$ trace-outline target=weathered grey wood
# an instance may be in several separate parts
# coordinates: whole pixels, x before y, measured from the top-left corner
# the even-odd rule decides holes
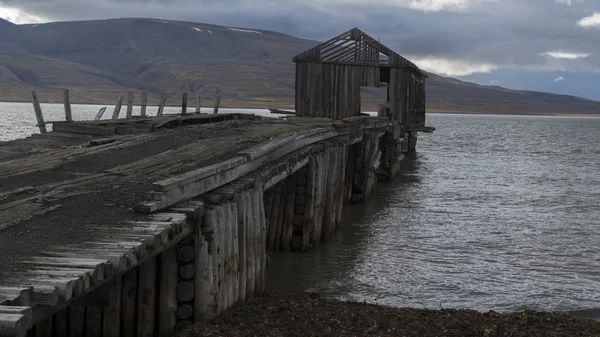
[[[73,305],[68,307],[69,313],[69,324],[70,324],[68,336],[73,337],[86,337],[86,308]],[[102,308],[97,308],[100,314],[97,325],[98,327],[98,331],[96,336],[101,337],[102,335]]]
[[[126,117],[127,119],[131,119],[132,118],[133,110],[134,95],[133,91],[128,93],[127,104]]]
[[[166,93],[162,92],[161,95],[161,97],[159,103],[157,114],[157,116],[162,116],[164,111],[165,103],[166,105],[166,100],[167,98]]]
[[[137,300],[138,278],[138,270],[137,268],[125,273],[122,278],[122,297],[121,301],[122,311],[122,337],[131,337],[136,336],[136,325],[135,325],[137,313]]]
[[[194,267],[195,271],[194,276],[194,283],[196,287],[194,301],[194,313],[195,321],[199,322],[207,319],[209,302],[211,298],[211,284],[210,280],[211,276],[210,269],[210,258],[208,254],[208,245],[203,234],[202,233],[201,226],[196,226],[195,240],[196,244],[196,257],[194,263]]]
[[[137,324],[137,337],[153,337],[155,328],[155,316],[157,291],[156,284],[157,271],[155,258],[151,258],[147,261],[139,266],[138,295]]]
[[[178,262],[176,245],[164,251],[161,255],[161,265],[159,297],[158,330],[158,337],[171,337],[174,333],[177,320],[176,316],[177,306],[177,272]]]
[[[32,97],[35,115],[36,115],[37,123],[41,134],[42,133],[46,133],[47,131],[46,125],[44,121],[43,114],[37,95],[35,91],[32,91]]]
[[[70,101],[69,90],[67,89],[63,91],[63,101],[65,113],[65,121],[68,122],[72,122],[73,120],[72,118],[71,103]]]
[[[20,314],[4,314],[0,313],[0,336],[13,337],[24,337],[26,332],[27,327],[25,323],[23,323],[24,316]],[[51,336],[50,334],[45,336]]]
[[[192,282],[186,281],[182,281],[184,282],[179,282],[177,286],[177,299],[182,302],[185,302],[193,300],[194,296],[194,285]]]
[[[184,245],[179,248],[178,253],[178,258],[180,262],[185,263],[189,263],[193,261],[195,257],[195,250],[193,245]]]
[[[188,264],[179,267],[179,274],[182,279],[187,280],[193,279],[195,274],[195,268],[194,264]]]
[[[277,223],[278,219],[279,207],[281,195],[282,188],[282,184],[280,183],[271,188],[273,197],[272,197],[269,217],[269,221],[267,241],[266,248],[269,252],[274,250],[275,238],[277,227],[281,224]]]
[[[188,94],[187,92],[184,92],[182,96],[182,109],[181,114],[182,116],[186,114],[187,112]]]
[[[84,313],[85,311],[85,317],[86,337],[101,337],[103,334],[103,318],[102,314],[103,314],[102,308],[98,307],[86,307]]]
[[[181,306],[177,309],[177,317],[181,320],[188,320],[192,318],[194,313],[193,311],[193,307],[189,305],[186,304]]]
[[[215,99],[215,103],[213,111],[213,114],[217,114],[220,106],[221,99],[221,95],[217,95]]]
[[[196,95],[196,99],[195,104],[196,102],[196,108],[195,112],[196,114],[200,114],[201,112],[201,101],[200,92],[197,92]]]
[[[36,337],[52,337],[53,335],[53,318],[52,316],[48,316],[47,318],[37,323],[35,331],[36,331]]]
[[[238,263],[239,267],[238,276],[238,285],[239,289],[238,296],[238,301],[245,301],[246,297],[247,271],[246,251],[247,243],[246,237],[248,217],[247,219],[248,206],[247,202],[248,196],[247,197],[248,192],[244,191],[235,195],[235,201],[237,205],[237,212],[238,228],[237,233],[238,255]]]
[[[259,259],[258,263],[260,264],[259,289],[260,293],[266,290],[266,280],[267,260],[266,249],[267,229],[264,199],[263,186],[261,186],[260,180],[255,180],[254,187],[257,193],[259,218],[259,241],[258,245],[259,255],[258,253]]]
[[[254,282],[254,293],[256,294],[261,292],[262,258],[262,253],[265,249],[261,245],[261,231],[262,227],[261,220],[261,212],[260,208],[263,207],[262,201],[262,194],[259,194],[258,189],[262,190],[262,187],[255,180],[254,186],[251,192],[253,200],[253,207],[252,211],[253,221],[253,250]]]
[[[247,221],[246,234],[246,266],[247,270],[246,293],[246,298],[251,298],[255,296],[255,279],[256,275],[255,256],[256,255],[254,241],[256,217],[254,216],[255,202],[252,191],[247,192],[247,206],[246,217]]]
[[[207,253],[195,261],[198,269],[202,268],[202,272],[197,271],[196,283],[202,287],[197,291],[204,296],[197,296],[195,302],[195,312],[196,322],[217,316],[217,304],[215,296],[216,285],[215,280],[216,277],[217,249],[216,231],[218,230],[217,223],[217,213],[215,209],[207,209],[204,219],[204,228],[201,233],[198,229],[196,236],[202,250],[200,254]],[[206,237],[206,241],[202,240]]]
[[[146,112],[147,108],[147,104],[148,94],[147,92],[142,92],[141,97],[141,109],[140,114],[143,118],[144,117],[148,114]]]
[[[222,313],[226,308],[226,288],[225,277],[226,273],[225,266],[225,246],[226,230],[224,225],[224,221],[226,217],[226,211],[225,206],[219,205],[217,208],[219,215],[217,219],[220,228],[217,232],[218,244],[218,249],[217,253],[218,257],[218,283],[217,287],[218,291],[218,314]]]
[[[123,100],[123,96],[121,94],[117,99],[117,101],[113,112],[112,119],[114,120],[118,119],[122,105]]]
[[[282,234],[281,243],[280,247],[281,251],[290,251],[293,231],[293,219],[295,211],[295,203],[296,193],[295,191],[297,174],[293,174],[284,181],[286,185],[286,198],[284,216],[282,226]]]
[[[101,108],[100,108],[98,112],[94,118],[95,121],[97,121],[101,119],[107,108],[108,107],[103,107]]]
[[[109,300],[110,306],[103,309],[103,316],[102,333],[104,337],[120,337],[121,317],[122,278],[119,274],[109,282]]]

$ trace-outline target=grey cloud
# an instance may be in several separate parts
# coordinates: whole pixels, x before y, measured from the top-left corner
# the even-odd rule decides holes
[[[320,1],[282,0],[223,0],[217,1],[199,0],[15,0],[0,0],[0,6],[12,6],[30,14],[51,20],[77,20],[120,17],[150,17],[177,20],[196,21],[226,25],[272,30],[310,39],[323,40],[351,27],[358,26],[402,54],[417,58],[440,58],[460,61],[469,64],[491,64],[498,68],[579,69],[600,70],[600,35],[597,30],[584,29],[575,23],[583,17],[589,16],[600,9],[593,1],[572,1],[570,6],[548,0],[527,0],[467,1],[470,5],[461,11],[453,12],[448,11],[426,12],[409,8],[411,1],[399,1],[405,6],[399,6],[390,1],[366,5],[354,0],[336,0],[337,6]],[[556,51],[591,54],[590,57],[571,60],[559,60],[546,57],[541,54],[550,51]]]

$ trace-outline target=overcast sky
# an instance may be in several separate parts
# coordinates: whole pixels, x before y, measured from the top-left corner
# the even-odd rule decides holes
[[[310,39],[324,40],[352,27],[359,27],[425,69],[439,74],[490,85],[573,94],[600,100],[600,0],[382,0],[370,2],[362,0],[0,0],[0,16],[16,23],[24,23],[126,17],[145,17],[202,22],[272,30]]]

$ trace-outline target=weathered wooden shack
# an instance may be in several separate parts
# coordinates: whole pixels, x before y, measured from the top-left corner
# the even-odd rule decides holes
[[[297,116],[324,117],[339,119],[361,115],[361,87],[387,87],[387,99],[380,112],[404,125],[417,126],[425,126],[425,80],[428,75],[411,62],[357,28],[353,28],[294,57],[293,60],[296,64],[296,98],[295,107]]]

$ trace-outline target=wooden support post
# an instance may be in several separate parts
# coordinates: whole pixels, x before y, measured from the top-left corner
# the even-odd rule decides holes
[[[198,91],[196,94],[196,109],[195,113],[198,114],[202,113],[201,112],[201,103],[200,94]]]
[[[231,211],[230,204],[228,203],[223,206],[224,212],[224,217],[220,219],[221,225],[223,229],[223,281],[223,293],[221,298],[223,299],[223,310],[227,310],[231,305],[232,296],[233,288],[232,290],[231,257],[231,248],[232,244],[231,239],[231,220],[232,216]]]
[[[53,318],[54,317],[50,316],[45,319],[37,323],[35,331],[36,331],[36,337],[52,337],[53,335]]]
[[[287,252],[290,251],[291,246],[291,242],[293,234],[293,219],[295,211],[296,183],[297,174],[292,174],[291,176],[287,177],[285,181],[286,186],[286,200],[284,217],[283,222],[283,226],[281,244],[281,251]]]
[[[281,249],[281,243],[282,235],[284,224],[284,220],[286,212],[286,205],[288,189],[288,185],[284,179],[280,184],[280,194],[279,203],[280,204],[276,205],[277,211],[276,221],[275,236],[273,242],[273,252],[279,252]]]
[[[113,113],[112,119],[114,120],[118,119],[122,105],[123,97],[124,96],[120,95],[117,100]]]
[[[207,250],[209,254],[206,274],[203,274],[203,279],[202,281],[207,288],[203,290],[204,293],[208,292],[210,296],[201,297],[202,301],[196,303],[196,305],[200,305],[200,308],[206,307],[204,319],[215,317],[218,313],[218,302],[216,297],[217,285],[216,280],[218,276],[218,269],[217,264],[218,256],[217,252],[218,246],[217,234],[218,228],[217,220],[218,212],[215,208],[207,210],[204,220],[205,226],[203,233],[206,232]]]
[[[32,91],[32,96],[34,109],[37,121],[38,126],[40,131],[40,133],[46,133],[47,131],[46,125],[44,120],[42,111],[37,95],[35,91]]]
[[[157,272],[156,267],[156,258],[151,258],[147,261],[139,266],[139,272],[138,304],[137,317],[137,337],[153,337],[155,328],[156,289],[156,276]]]
[[[131,119],[132,118],[133,110],[134,94],[133,92],[129,92],[128,95],[127,104],[126,117],[127,119]]]
[[[246,213],[247,219],[246,238],[246,260],[247,268],[246,295],[247,298],[255,296],[255,276],[256,278],[255,253],[254,237],[255,227],[255,215],[254,217],[255,202],[252,191],[247,192],[247,203],[248,207]]]
[[[301,249],[304,251],[310,248],[311,242],[311,238],[314,237],[315,223],[316,220],[315,213],[317,197],[316,195],[317,189],[318,168],[316,159],[313,156],[309,161],[307,172],[307,182],[305,190],[306,199],[306,203],[304,215],[304,221],[302,231],[302,245]]]
[[[278,220],[279,207],[280,201],[282,194],[282,184],[280,183],[271,188],[273,196],[271,202],[269,220],[269,228],[266,247],[267,251],[275,251],[274,247],[275,243],[275,238],[277,229],[281,224],[277,222]]]
[[[246,191],[235,195],[235,201],[237,205],[237,215],[238,225],[237,233],[238,255],[238,288],[239,288],[237,301],[245,301],[246,297],[247,275],[246,248],[247,214],[248,208]]]
[[[326,151],[315,157],[318,170],[317,179],[318,182],[316,186],[317,190],[315,192],[315,225],[313,241],[315,245],[319,245],[321,243],[323,234],[323,227],[326,195],[327,191],[327,175],[329,160],[329,153]]]
[[[178,265],[177,254],[177,247],[173,246],[162,253],[161,257],[160,270],[161,270],[160,277],[159,299],[158,332],[158,337],[171,337],[175,332],[175,326],[177,322],[176,312],[177,308],[176,287],[177,289],[177,269]]]
[[[86,308],[72,305],[69,308],[69,312],[70,330],[69,337],[86,337],[86,332],[85,328],[86,320]],[[99,327],[97,336],[100,337],[102,336],[102,308],[98,307],[100,314],[100,318],[96,324]]]
[[[73,121],[72,116],[71,106],[69,94],[69,90],[67,89],[63,91],[63,99],[65,114],[65,118],[66,122],[71,122]]]
[[[221,96],[222,95],[217,95],[215,101],[214,109],[213,110],[213,114],[217,114],[220,106]]]
[[[184,92],[182,98],[182,110],[181,115],[184,116],[187,112],[188,94],[187,92]]]
[[[264,249],[261,245],[261,214],[260,209],[263,205],[262,194],[258,190],[262,190],[262,187],[258,186],[255,181],[252,192],[253,202],[253,243],[254,285],[254,292],[256,294],[261,292],[262,266],[262,260],[261,253]]]
[[[166,103],[166,99],[167,97],[165,93],[163,92],[162,91],[161,96],[159,103],[157,114],[157,116],[162,116],[163,114],[164,108]]]
[[[239,245],[238,243],[239,239],[238,228],[239,224],[238,217],[237,203],[230,203],[232,217],[230,226],[231,230],[231,254],[232,282],[233,292],[231,300],[232,305],[238,303],[239,299],[239,271],[240,267],[239,258]]]
[[[136,336],[136,321],[137,311],[136,313],[137,305],[137,292],[138,272],[137,268],[123,274],[122,283],[122,297],[121,301],[122,311],[122,337],[132,337]]]
[[[68,308],[64,308],[55,314],[54,315],[54,326],[55,336],[69,336],[69,310]]]
[[[142,92],[141,101],[141,113],[140,113],[142,117],[146,117],[147,113],[146,114],[147,105],[148,93],[146,92]]]
[[[103,329],[102,327],[103,337],[120,337],[121,317],[121,307],[122,285],[122,278],[119,274],[110,282],[109,299],[110,306],[103,309]]]
[[[259,241],[258,245],[260,269],[259,284],[259,291],[262,292],[266,289],[266,270],[267,266],[266,245],[267,230],[266,225],[266,218],[264,202],[264,198],[262,182],[260,180],[256,180],[254,184],[255,189],[257,194],[258,203],[259,221]]]
[[[108,107],[104,107],[100,109],[99,110],[97,114],[94,118],[95,121],[100,120],[105,112],[107,108]]]
[[[100,307],[87,307],[85,311],[86,314],[85,318],[86,334],[80,336],[93,337],[101,337],[103,332],[102,328],[102,319],[103,309]]]
[[[335,227],[335,208],[336,184],[338,172],[338,159],[337,147],[334,147],[327,150],[329,153],[327,166],[328,178],[327,176],[326,194],[324,212],[324,218],[322,232],[322,240],[325,242],[332,234]]]
[[[209,319],[210,307],[212,306],[211,281],[212,276],[211,272],[210,257],[208,253],[208,244],[203,233],[200,224],[197,224],[194,232],[196,251],[194,280],[195,288],[194,309],[195,321],[200,322]]]

